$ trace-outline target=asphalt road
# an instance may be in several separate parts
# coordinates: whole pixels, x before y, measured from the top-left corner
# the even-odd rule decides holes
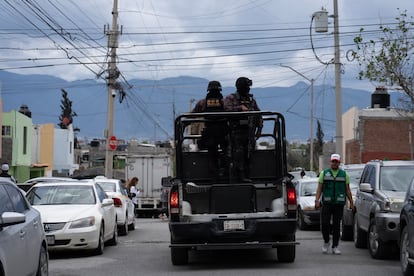
[[[297,231],[297,239],[301,244],[297,246],[295,263],[278,263],[276,250],[256,250],[191,252],[190,257],[190,263],[185,266],[172,266],[170,259],[168,224],[166,220],[154,219],[138,219],[136,223],[137,229],[126,236],[120,236],[118,245],[113,247],[106,247],[103,255],[95,256],[82,252],[58,254],[51,254],[49,268],[49,275],[63,276],[72,276],[79,275],[92,276],[97,275],[101,276],[160,275],[274,275],[304,276],[305,275],[332,276],[330,275],[341,276],[373,275],[377,276],[402,275],[398,258],[394,257],[388,260],[373,260],[366,249],[356,249],[352,242],[340,242],[341,255],[321,254],[322,240],[319,230]]]

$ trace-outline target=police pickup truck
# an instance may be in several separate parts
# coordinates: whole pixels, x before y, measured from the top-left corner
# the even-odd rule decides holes
[[[169,194],[169,228],[171,236],[171,260],[174,265],[183,265],[188,263],[189,251],[200,250],[252,249],[276,248],[278,262],[294,262],[297,243],[295,239],[297,207],[295,190],[287,171],[285,129],[285,120],[281,113],[274,112],[252,111],[248,112],[198,113],[184,114],[175,119],[176,177],[170,180],[171,188]],[[230,127],[240,120],[250,121],[259,115],[263,121],[263,130],[254,147],[249,147],[249,181],[240,181],[235,175],[233,152],[238,149],[232,149],[233,133]],[[208,150],[197,148],[198,142],[202,138],[202,134],[190,131],[200,125],[210,125],[216,123],[229,126],[230,131],[224,131],[227,146],[222,149],[218,147],[218,164],[219,168],[216,173],[212,173]],[[253,135],[250,139],[256,139]]]

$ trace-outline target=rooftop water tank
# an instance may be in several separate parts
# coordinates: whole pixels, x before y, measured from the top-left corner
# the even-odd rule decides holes
[[[31,118],[31,112],[27,105],[23,104],[22,104],[19,110],[19,113],[21,113],[25,115],[30,118]]]
[[[382,87],[377,87],[374,93],[372,93],[371,100],[371,108],[388,108],[390,105],[390,96],[386,88]]]

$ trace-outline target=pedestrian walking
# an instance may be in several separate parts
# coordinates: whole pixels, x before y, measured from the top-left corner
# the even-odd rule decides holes
[[[330,234],[332,230],[332,253],[336,255],[342,254],[338,248],[340,233],[340,222],[342,218],[344,206],[348,197],[350,203],[349,207],[353,209],[353,201],[351,191],[349,186],[350,180],[349,175],[343,170],[339,168],[341,158],[339,154],[332,154],[330,160],[330,167],[322,171],[319,176],[319,182],[315,200],[315,208],[317,209],[321,208],[321,225],[324,242],[322,249],[323,254],[328,253],[330,242]]]

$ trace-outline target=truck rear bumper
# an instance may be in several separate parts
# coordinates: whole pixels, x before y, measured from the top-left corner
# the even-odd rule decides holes
[[[222,219],[215,219],[209,222],[170,222],[169,226],[171,234],[171,247],[182,247],[200,249],[219,249],[252,248],[270,248],[285,245],[292,245],[296,244],[295,240],[296,224],[296,219],[285,219],[264,218],[260,219],[243,219],[244,229],[234,230],[224,230],[224,222],[230,220]]]

